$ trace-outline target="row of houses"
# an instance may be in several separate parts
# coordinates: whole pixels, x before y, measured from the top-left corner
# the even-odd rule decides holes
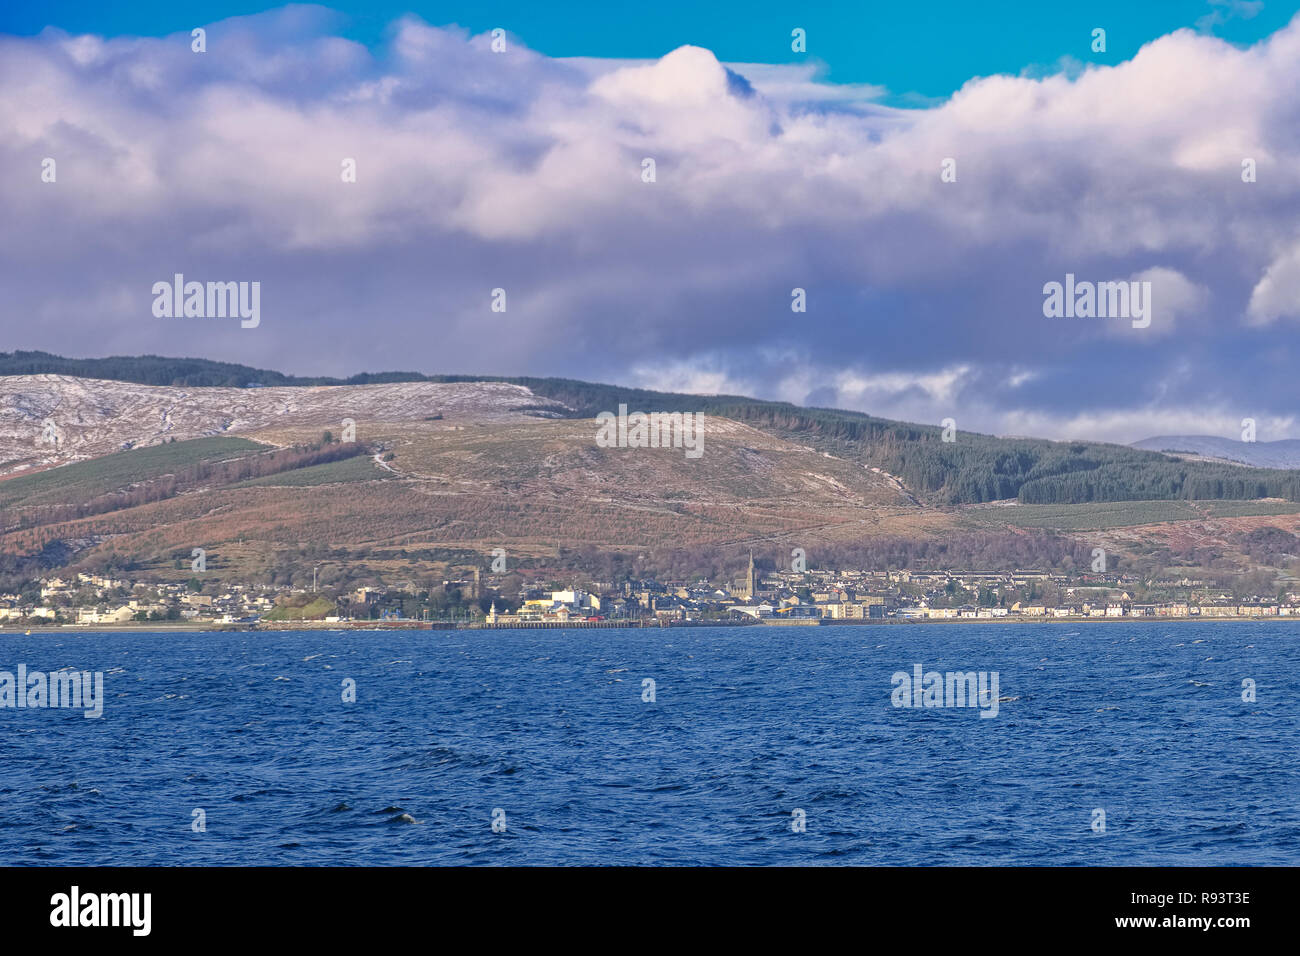
[[[1028,616],[1076,616],[1100,618],[1137,617],[1256,617],[1300,616],[1300,606],[1276,603],[1254,603],[1246,604],[1226,603],[1196,604],[1185,602],[1172,602],[1159,604],[1111,603],[1099,604],[1066,605],[1048,608],[1042,605],[1013,606],[1012,611]]]
[[[97,597],[102,597],[112,591],[129,589],[130,585],[126,581],[108,576],[84,573],[79,573],[73,578],[52,577],[42,582],[40,593],[42,601],[68,596],[79,589],[91,589]]]
[[[900,607],[893,613],[896,617],[937,619],[1006,617],[1011,615],[1042,618],[1133,618],[1244,617],[1258,618],[1300,616],[1300,606],[1289,604],[1192,604],[1185,602],[1171,602],[1164,604],[1137,604],[1119,603],[1048,606],[1038,604],[1022,605],[1017,603],[1008,608],[930,608],[919,606]]]
[[[51,578],[43,582],[41,591],[45,604],[36,604],[17,594],[0,594],[0,622],[41,621],[82,624],[122,624],[134,621],[164,620],[246,621],[274,608],[274,600],[264,592],[234,584],[214,594],[191,593],[185,585],[152,585],[135,593],[140,596],[124,597],[134,586],[115,579],[83,574],[74,579]],[[69,606],[65,598],[93,587],[98,599],[79,606]]]

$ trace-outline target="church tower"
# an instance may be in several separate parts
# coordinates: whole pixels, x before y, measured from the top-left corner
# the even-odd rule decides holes
[[[755,570],[752,549],[750,549],[748,564],[746,575],[741,590],[741,597],[746,600],[752,600],[757,590]]]

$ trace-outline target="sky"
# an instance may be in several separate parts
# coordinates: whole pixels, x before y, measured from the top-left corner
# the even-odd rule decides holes
[[[670,390],[739,393],[1000,434],[1130,441],[1158,434],[1205,433],[1237,438],[1250,417],[1260,440],[1300,437],[1293,386],[1300,342],[1300,3],[1221,3],[759,4],[549,5],[503,3],[262,7],[257,4],[55,3],[0,11],[0,346],[79,356],[146,353],[208,357],[303,374],[346,375],[365,370],[552,375]],[[260,320],[155,316],[154,284],[180,273],[189,281],[260,282]],[[1150,320],[1045,315],[1046,288],[1067,278],[1150,289]]]

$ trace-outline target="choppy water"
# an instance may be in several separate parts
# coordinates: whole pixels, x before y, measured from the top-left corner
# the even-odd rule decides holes
[[[69,711],[0,709],[0,860],[8,864],[1300,864],[1300,772],[1297,768],[1300,623],[994,624],[804,628],[361,633],[0,635],[0,670],[74,668],[105,671],[107,701],[100,720]],[[919,663],[927,670],[997,670],[1003,698],[997,718],[980,719],[978,709],[902,709],[891,706],[891,674]],[[1257,681],[1257,702],[1242,702],[1242,678]],[[341,701],[345,678],[356,680],[357,702]],[[805,811],[807,832],[792,832],[793,810]],[[655,703],[643,702],[643,678],[655,680]],[[1107,813],[1104,835],[1091,828],[1098,807]],[[191,829],[196,807],[206,813],[206,832]],[[505,832],[491,829],[497,808],[504,812]]]

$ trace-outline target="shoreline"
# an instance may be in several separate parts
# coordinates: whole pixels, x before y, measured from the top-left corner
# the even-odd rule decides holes
[[[697,621],[666,623],[626,623],[614,624],[579,622],[562,624],[551,622],[502,625],[426,622],[391,622],[319,623],[308,621],[297,623],[277,622],[273,625],[238,625],[218,622],[116,625],[34,625],[30,627],[0,625],[0,637],[37,635],[206,633],[213,632],[243,633],[350,632],[372,633],[384,631],[475,631],[479,632],[541,630],[672,630],[724,627],[728,628],[867,627],[916,625],[1067,624],[1156,624],[1300,622],[1300,616],[1230,616],[1208,615],[1181,617],[1010,617],[975,619],[926,618],[858,620],[815,619],[765,622]]]

